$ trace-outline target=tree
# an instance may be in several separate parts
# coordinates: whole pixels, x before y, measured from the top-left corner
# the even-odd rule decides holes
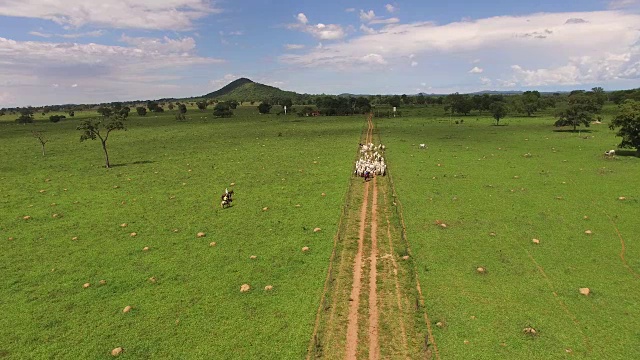
[[[137,107],[136,110],[138,115],[141,116],[146,116],[147,112],[147,109],[144,107]]]
[[[178,107],[179,113],[183,115],[186,114],[187,110],[187,108],[185,104],[179,104]]]
[[[522,94],[521,98],[522,102],[522,107],[523,111],[528,115],[526,116],[531,116],[541,108],[540,93],[537,91],[527,91]]]
[[[233,115],[233,113],[229,104],[225,103],[218,103],[214,108],[213,115],[217,117],[229,117]]]
[[[173,103],[169,103],[168,107],[170,109],[168,110],[173,110],[174,108],[174,104]]]
[[[236,100],[232,100],[228,102],[228,105],[230,109],[236,109],[239,104]]]
[[[593,87],[591,92],[595,97],[596,98],[596,102],[601,106],[603,106],[607,100],[607,96],[603,88],[601,87]]]
[[[258,104],[258,109],[260,114],[268,114],[273,106],[268,103],[269,102],[263,101],[259,106]]]
[[[74,111],[69,111],[68,113],[70,117],[74,117],[75,114]]]
[[[128,106],[124,106],[126,107],[122,107],[118,112],[124,117],[127,118],[131,110]]]
[[[203,111],[206,110],[206,109],[208,105],[207,101],[200,101],[196,103],[196,104],[198,108],[199,109]]]
[[[621,143],[617,146],[620,148],[636,148],[636,156],[640,156],[640,102],[631,100],[626,100],[620,107],[620,112],[612,121],[609,127],[612,130],[619,128],[616,135],[622,138]]]
[[[499,121],[506,116],[507,112],[507,105],[505,102],[497,101],[490,104],[490,110],[493,116],[496,121],[496,126],[499,125]]]
[[[286,109],[292,110],[293,102],[291,98],[286,98],[281,101],[280,105],[285,106],[288,108]]]
[[[88,140],[94,140],[99,139],[101,142],[102,148],[104,152],[106,168],[110,168],[109,158],[107,148],[107,143],[110,133],[115,130],[126,130],[124,121],[127,118],[120,113],[112,113],[108,116],[103,116],[102,120],[93,120],[91,119],[83,121],[76,129],[83,132],[80,138],[81,142]]]
[[[20,114],[21,114],[19,118],[15,120],[18,123],[24,124],[29,123],[33,123],[33,109],[31,108],[23,108],[19,110]]]
[[[45,156],[45,145],[48,141],[42,132],[36,131],[32,131],[32,136],[37,139],[40,142],[42,151],[42,155]]]
[[[114,111],[114,109],[105,106],[101,106],[101,107],[97,109],[98,114],[99,114],[104,117],[108,117],[112,115]]]
[[[585,127],[589,127],[599,109],[599,107],[596,101],[595,97],[590,96],[582,92],[575,92],[574,94],[569,96],[568,107],[557,114],[558,119],[555,123],[555,127],[568,126],[573,126],[573,131],[576,131],[577,126],[584,125]]]
[[[155,112],[158,107],[158,103],[154,101],[148,101],[147,103],[147,107],[151,112]]]
[[[181,121],[186,121],[186,117],[184,113],[178,112],[175,116],[176,121],[183,122]]]

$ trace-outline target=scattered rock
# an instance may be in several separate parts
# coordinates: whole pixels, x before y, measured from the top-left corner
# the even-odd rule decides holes
[[[324,192],[320,195],[322,196],[326,196],[326,194]]]
[[[14,239],[14,237],[8,237],[9,242],[10,241],[13,241]]]
[[[540,240],[538,239],[534,239],[536,238],[532,239],[532,242],[535,244],[539,244],[540,242]]]
[[[592,231],[590,230],[586,230],[584,233],[587,235],[592,235]]]
[[[100,280],[99,283],[101,285],[106,285],[107,281],[106,283],[106,280]]]
[[[526,327],[523,329],[523,333],[527,335],[533,336],[537,335],[537,330],[531,327]]]
[[[216,246],[216,242],[214,241],[215,242],[210,242],[209,246],[210,244],[210,247],[212,247]]]
[[[44,180],[46,181],[44,182],[48,182],[52,181],[48,178]]]
[[[485,274],[486,272],[486,268],[482,267],[477,267],[476,272],[477,270],[477,273],[481,274]]]
[[[53,207],[56,206],[58,205],[55,203],[52,203],[49,205]]]
[[[274,287],[270,285],[266,285],[268,286],[265,286],[264,290],[267,291],[271,291],[273,288]]]
[[[309,247],[306,246],[302,248],[302,251],[305,252],[309,251]]]
[[[590,218],[589,217],[585,215],[585,216],[582,218],[586,220]]]
[[[294,206],[298,208],[302,206],[300,204],[296,204],[296,205]]]
[[[402,257],[403,260],[408,260],[410,258],[409,255],[405,255],[403,256]]]
[[[321,230],[321,228],[317,227],[315,228],[314,228],[313,232],[316,233],[316,232],[320,232]]]
[[[496,236],[496,233],[494,232],[489,233],[490,236]]]
[[[43,189],[38,191],[40,192],[38,193],[44,193],[47,191]]]
[[[145,247],[141,250],[144,251],[148,251],[151,249],[149,247]]]
[[[466,345],[470,343],[469,340],[464,340],[464,344]]]
[[[84,289],[88,288],[92,285],[89,283],[84,283],[83,286]]]
[[[233,182],[229,184],[231,185],[229,186],[233,186],[237,185]]]
[[[129,313],[132,309],[132,307],[131,306],[127,306],[121,311],[124,313]]]
[[[79,239],[77,238],[79,237],[75,236],[71,238],[72,241],[76,241]]]
[[[118,348],[114,348],[111,352],[111,355],[115,357],[119,356],[123,351],[123,348],[121,347],[116,347]]]
[[[174,229],[173,230],[174,233],[176,233],[180,231],[176,228]]]
[[[152,283],[156,283],[157,280],[156,277],[151,277],[147,280]]]
[[[437,326],[435,327],[442,328],[444,327],[444,323],[440,321],[438,321],[435,325]]]
[[[129,236],[133,237],[137,236],[137,233],[135,232],[133,232],[129,234],[131,235]]]
[[[250,285],[247,284],[243,284],[240,289],[241,292],[248,292],[250,289]]]
[[[128,226],[128,224],[127,223],[124,223],[120,224],[120,228],[121,226],[123,228]]]
[[[62,215],[55,213],[51,215],[53,216],[51,217],[56,218],[61,218],[62,216]]]
[[[447,228],[447,224],[443,223],[441,223],[440,226],[442,228]]]
[[[580,288],[579,290],[580,294],[587,296],[590,295],[590,289],[588,288]]]
[[[198,232],[197,234],[197,238],[201,238],[206,236],[207,235],[203,232]]]
[[[113,188],[113,189],[117,189],[120,187],[118,185],[114,185]]]
[[[256,255],[252,255],[251,254],[250,259],[254,260],[252,259],[257,259],[257,256]]]
[[[521,177],[519,176],[514,176],[513,178],[515,179],[519,179]]]
[[[263,211],[267,211],[268,209],[268,207],[265,207],[261,210]]]
[[[621,196],[617,199],[623,201],[627,199],[625,198],[627,197]]]
[[[23,216],[23,220],[28,220],[32,219],[32,217],[27,215],[28,216]]]

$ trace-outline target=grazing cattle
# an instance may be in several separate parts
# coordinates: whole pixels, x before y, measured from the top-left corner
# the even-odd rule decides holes
[[[613,157],[615,154],[615,150],[612,149],[612,150],[605,151],[604,154],[605,156],[609,157]]]
[[[221,197],[221,208],[223,208],[231,206],[231,202],[233,201],[232,197],[234,193],[234,191],[233,190],[229,191],[226,188],[225,191],[225,195],[224,193]]]
[[[421,149],[426,149],[426,144],[420,144],[419,147]]]

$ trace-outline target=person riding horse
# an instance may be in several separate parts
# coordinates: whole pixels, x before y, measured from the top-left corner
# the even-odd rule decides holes
[[[234,192],[233,190],[229,191],[227,190],[229,189],[225,189],[225,195],[224,193],[221,197],[222,202],[221,203],[221,207],[223,208],[226,206],[224,205],[231,206],[232,198]]]

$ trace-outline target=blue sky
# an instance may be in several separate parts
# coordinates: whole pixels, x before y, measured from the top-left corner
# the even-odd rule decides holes
[[[443,1],[417,0],[395,1],[278,1],[256,0],[237,1],[193,0],[102,0],[98,3],[78,0],[0,0],[0,107],[70,103],[89,103],[172,97],[197,96],[215,90],[240,77],[298,92],[336,94],[340,93],[397,94],[468,92],[483,90],[567,90],[600,86],[610,90],[640,87],[640,0],[522,1],[504,0],[483,1],[457,0]]]

